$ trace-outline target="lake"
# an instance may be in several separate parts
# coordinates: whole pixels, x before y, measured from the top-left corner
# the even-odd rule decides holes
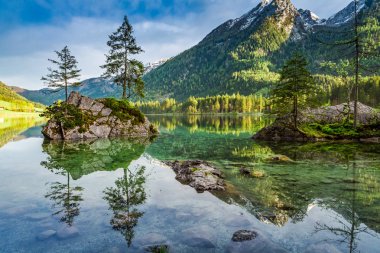
[[[375,144],[341,143],[278,143],[253,141],[250,137],[257,131],[271,122],[271,118],[255,116],[147,116],[159,128],[161,135],[155,139],[109,139],[73,142],[51,142],[44,140],[40,133],[42,121],[32,119],[1,119],[0,129],[0,252],[6,252],[180,252],[309,252],[380,252],[380,146]],[[192,188],[177,181],[174,172],[162,161],[173,160],[197,160],[209,161],[223,172],[227,185],[227,191],[198,193]],[[240,243],[231,241],[234,232],[242,229],[253,230],[258,234],[254,240]],[[242,166],[257,173],[252,176],[245,176],[240,173]],[[272,158],[278,155],[286,156],[286,161],[278,161]]]

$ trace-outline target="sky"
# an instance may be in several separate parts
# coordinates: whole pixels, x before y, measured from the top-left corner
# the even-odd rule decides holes
[[[46,87],[40,79],[47,74],[48,58],[55,58],[54,50],[61,50],[66,44],[78,61],[82,80],[100,76],[103,70],[99,66],[104,64],[105,56],[108,50],[106,43],[109,35],[121,25],[124,15],[127,15],[134,28],[137,42],[143,49],[144,53],[136,57],[145,63],[157,61],[164,58],[170,58],[195,45],[217,26],[228,20],[239,17],[253,8],[261,1],[257,0],[0,0],[0,80],[7,84],[29,89],[38,89]],[[352,0],[292,0],[296,7],[311,10],[322,18],[327,18],[346,6]]]

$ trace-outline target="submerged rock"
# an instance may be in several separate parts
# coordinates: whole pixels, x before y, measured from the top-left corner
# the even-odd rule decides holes
[[[182,162],[176,161],[174,162],[166,162],[167,165],[171,166],[176,174],[176,179],[182,183],[187,184],[194,188],[199,192],[210,191],[225,191],[225,184],[221,172],[217,169],[208,163],[203,161],[184,161]]]
[[[247,176],[251,175],[251,170],[247,168],[243,167],[242,166],[239,170],[240,174]]]
[[[156,233],[148,233],[143,236],[135,241],[135,244],[140,245],[145,249],[154,248],[160,246],[166,245],[167,241],[168,241],[166,237],[164,235]]]
[[[79,235],[79,230],[75,227],[71,226],[67,226],[57,231],[57,237],[62,240],[75,237]]]
[[[170,247],[167,245],[153,245],[155,246],[150,246],[146,248],[145,249],[146,252],[157,253],[162,253],[166,252],[165,253],[169,252]]]
[[[43,128],[42,132],[46,138],[54,140],[70,140],[85,139],[102,138],[122,136],[131,137],[146,137],[156,135],[158,130],[150,123],[148,119],[139,112],[139,110],[126,103],[110,99],[99,99],[95,100],[88,97],[82,96],[77,92],[72,92],[69,97],[67,102],[67,106],[71,106],[76,113],[81,115],[81,125],[79,125],[75,115],[66,115],[65,118],[66,123],[53,118],[48,121],[47,125]],[[110,108],[105,105],[109,104],[116,108]],[[69,120],[73,121],[68,124]],[[126,108],[127,105],[131,107]]]
[[[230,253],[283,253],[287,252],[286,250],[272,242],[270,239],[261,232],[257,231],[243,230],[235,232],[231,241],[227,247],[225,252]]]
[[[270,157],[266,160],[273,162],[293,162],[293,160],[288,157],[284,155],[274,155]]]
[[[200,227],[195,227],[187,229],[182,231],[183,239],[182,238],[183,243],[191,247],[195,247],[204,249],[209,248],[215,248],[216,246],[214,242],[216,241],[216,236],[215,232],[211,227],[207,226],[198,226]]]
[[[47,230],[45,231],[44,231],[37,235],[37,239],[40,240],[45,240],[53,236],[57,233],[55,230]]]
[[[237,242],[247,241],[255,239],[257,235],[257,233],[253,231],[247,230],[239,230],[233,234],[232,241]]]

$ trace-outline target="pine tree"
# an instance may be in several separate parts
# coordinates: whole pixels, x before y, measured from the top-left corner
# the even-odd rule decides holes
[[[144,51],[136,43],[135,37],[133,35],[133,28],[130,24],[126,15],[122,24],[115,32],[110,35],[107,44],[110,48],[109,53],[106,57],[106,65],[100,66],[106,70],[102,77],[110,78],[118,85],[122,86],[123,90],[122,98],[129,98],[133,95],[136,95],[140,97],[144,97],[144,83],[142,79],[144,72],[144,66],[140,61],[129,58]]]
[[[359,87],[361,74],[379,74],[379,49],[380,49],[379,45],[380,33],[378,21],[376,18],[366,18],[366,13],[359,10],[359,0],[354,0],[354,6],[352,16],[352,20],[348,23],[348,27],[338,32],[333,29],[330,31],[325,31],[322,33],[336,33],[340,34],[340,40],[330,41],[321,41],[321,43],[329,45],[335,50],[339,50],[341,59],[345,57],[351,62],[353,68],[354,84],[353,89],[354,111],[354,127],[356,128],[358,124],[358,113]],[[376,11],[375,9],[380,5],[373,0],[369,11]]]
[[[68,95],[68,86],[77,86],[81,84],[71,80],[77,80],[80,76],[80,69],[78,69],[77,64],[78,63],[75,57],[71,55],[71,52],[66,45],[61,51],[54,51],[57,55],[58,60],[47,59],[51,62],[57,66],[57,69],[48,68],[49,74],[48,74],[40,79],[45,82],[50,87],[59,88],[54,91],[59,91],[65,89],[65,100],[67,103]]]
[[[295,129],[297,129],[298,114],[300,102],[305,99],[306,96],[312,92],[313,88],[313,79],[311,74],[307,68],[308,63],[305,57],[299,53],[295,53],[290,60],[287,61],[280,72],[281,77],[279,82],[275,86],[272,91],[272,95],[274,104],[284,108],[288,103],[292,104],[293,121]]]

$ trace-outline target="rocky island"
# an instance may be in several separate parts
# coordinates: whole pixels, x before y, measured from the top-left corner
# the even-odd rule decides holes
[[[141,112],[126,100],[117,100],[112,98],[96,99],[96,100],[85,96],[81,96],[78,92],[72,92],[66,102],[56,103],[49,107],[42,115],[50,119],[42,131],[45,137],[52,140],[73,140],[86,139],[103,138],[123,136],[128,137],[148,137],[157,135],[158,131]]]
[[[350,140],[364,142],[371,142],[380,143],[380,113],[373,108],[358,102],[358,118],[359,126],[355,129],[350,121],[348,115],[354,111],[354,103],[349,103],[349,107],[347,103],[334,106],[330,106],[313,109],[309,109],[299,112],[299,116],[297,122],[298,127],[295,129],[292,114],[288,114],[277,118],[274,123],[262,129],[253,136],[253,139],[259,140],[282,141],[316,141],[339,140]]]

